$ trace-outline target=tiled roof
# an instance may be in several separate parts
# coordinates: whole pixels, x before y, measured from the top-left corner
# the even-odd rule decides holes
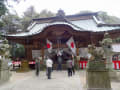
[[[101,25],[100,28],[97,23],[94,23],[96,22],[92,19],[88,19],[90,20],[84,20],[76,21],[72,21],[72,23],[79,27],[84,28],[82,29],[95,32],[106,31],[118,29],[120,29],[120,26],[104,26],[104,23],[102,27]]]
[[[65,19],[67,18],[63,18],[66,20],[60,21],[48,22],[44,23],[36,22],[36,20],[32,20],[34,21],[28,28],[28,32],[24,32],[16,34],[10,34],[6,36],[20,36],[18,37],[23,36],[28,36],[37,34],[43,31],[45,27],[51,26],[53,25],[62,24],[67,25],[71,27],[75,30],[80,31],[84,31],[82,30],[87,31],[98,32],[102,31],[106,31],[120,29],[120,25],[109,25],[105,24],[94,15],[93,14],[92,18],[79,20],[70,20],[72,21]],[[39,19],[42,20],[44,19]]]

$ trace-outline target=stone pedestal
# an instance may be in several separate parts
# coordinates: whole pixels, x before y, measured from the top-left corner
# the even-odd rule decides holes
[[[118,78],[116,78],[119,82],[120,80],[120,70],[117,70],[116,73],[116,77]]]
[[[117,80],[118,79],[117,72],[114,70],[110,70],[109,72],[110,80]]]
[[[27,60],[23,60],[22,62],[21,60],[21,66],[19,70],[16,71],[18,72],[26,72],[30,70],[29,68],[29,64]]]
[[[11,74],[9,69],[7,60],[1,61],[0,59],[0,84],[7,82],[10,78]]]
[[[86,74],[86,85],[87,83],[86,87],[87,85],[87,90],[112,90],[111,87],[110,79],[109,74],[109,72],[105,67],[104,61],[90,61],[88,64],[88,68]]]

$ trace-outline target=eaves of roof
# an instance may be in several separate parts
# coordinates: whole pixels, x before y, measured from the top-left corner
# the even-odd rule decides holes
[[[69,15],[65,16],[65,18],[70,18],[83,16],[93,16],[94,15],[95,16],[99,13],[97,12],[95,13],[85,13],[81,14]],[[34,19],[32,20],[35,21],[46,20],[50,20],[59,19],[62,17],[55,16],[55,17],[42,18]]]

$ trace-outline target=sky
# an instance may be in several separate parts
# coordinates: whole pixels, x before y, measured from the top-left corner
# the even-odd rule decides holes
[[[35,9],[38,13],[45,9],[51,11],[55,13],[58,13],[56,12],[60,9],[64,10],[64,11],[66,15],[70,15],[75,14],[81,11],[88,10],[95,12],[101,11],[105,11],[106,12],[110,15],[119,17],[120,19],[120,0],[28,0],[24,1],[24,0],[22,1],[18,4],[16,4],[12,2],[9,3],[12,4],[14,9],[18,14],[20,16],[24,15],[23,14],[23,12],[25,12],[31,5],[35,7]]]

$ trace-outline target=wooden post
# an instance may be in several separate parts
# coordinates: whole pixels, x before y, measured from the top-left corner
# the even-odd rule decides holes
[[[42,62],[44,59],[44,47],[42,47],[41,52],[42,58]]]
[[[79,46],[77,41],[76,43],[76,53],[78,57],[79,55]]]
[[[90,32],[90,39],[92,45],[94,43],[93,40],[92,32]]]
[[[31,60],[32,58],[32,48],[27,45],[26,47],[25,45],[25,55],[27,60]]]
[[[34,44],[35,48],[38,48],[38,41],[34,41]]]

